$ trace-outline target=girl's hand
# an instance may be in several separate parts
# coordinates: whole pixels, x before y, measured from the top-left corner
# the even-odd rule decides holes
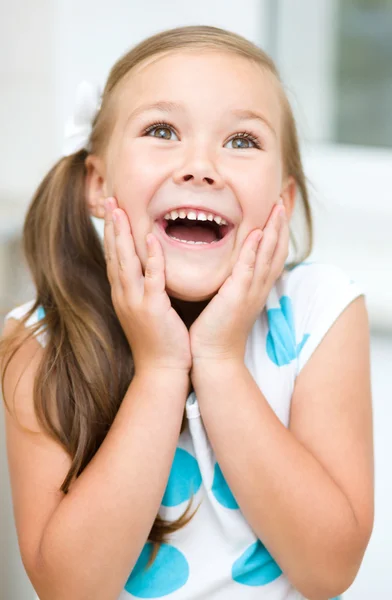
[[[264,307],[271,289],[283,271],[289,248],[289,229],[283,206],[275,205],[263,231],[259,229],[252,231],[245,241],[238,260],[233,269],[232,273],[189,329],[193,366],[202,361],[221,360],[244,361],[247,338],[256,319]],[[261,234],[262,239],[259,244],[259,238]]]
[[[108,278],[111,284],[112,300],[117,315],[131,348],[135,365],[135,372],[158,369],[171,369],[185,372],[189,375],[192,362],[188,329],[171,305],[170,299],[165,290],[165,269],[163,252],[160,243],[152,233],[147,236],[147,243],[151,239],[151,245],[147,244],[149,254],[144,276],[139,258],[136,253],[129,221],[125,212],[118,207],[115,198],[106,199],[104,244]]]

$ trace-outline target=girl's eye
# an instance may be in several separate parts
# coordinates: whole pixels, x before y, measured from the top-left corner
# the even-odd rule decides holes
[[[239,133],[232,137],[227,143],[229,143],[235,141],[235,143],[234,148],[245,149],[246,149],[254,147],[260,149],[261,145],[258,139],[250,133],[248,132],[242,132],[244,133]],[[246,145],[242,145],[241,141],[239,146],[238,144],[238,140],[246,140]],[[250,142],[254,145],[253,146],[249,146],[249,142]]]
[[[261,145],[258,139],[249,132],[244,132],[236,134],[226,143],[235,142],[233,149],[246,149],[254,147],[260,149],[261,149]],[[172,132],[175,133],[173,126],[167,123],[160,122],[158,123],[154,123],[144,130],[143,134],[146,136],[153,132],[153,135],[150,137],[155,137],[171,141],[170,140],[170,136]],[[240,142],[239,144],[238,140],[246,140],[245,145]],[[252,145],[249,145],[249,141]]]
[[[148,135],[152,132],[154,132],[151,137],[155,137],[170,140],[170,132],[175,132],[172,126],[166,123],[152,123],[148,128],[144,130],[144,135]]]

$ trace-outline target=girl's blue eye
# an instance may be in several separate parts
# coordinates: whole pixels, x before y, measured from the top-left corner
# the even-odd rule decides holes
[[[155,137],[171,141],[170,134],[171,136],[171,132],[175,133],[173,126],[167,123],[152,123],[148,128],[144,130],[144,135],[148,136],[151,132],[155,132],[149,137]],[[247,144],[245,145],[238,145],[237,141],[233,149],[248,149],[254,147],[260,149],[261,145],[258,139],[249,132],[241,132],[243,133],[238,133],[230,139],[227,143],[232,142],[236,140],[246,140]],[[249,145],[250,141],[253,146]]]

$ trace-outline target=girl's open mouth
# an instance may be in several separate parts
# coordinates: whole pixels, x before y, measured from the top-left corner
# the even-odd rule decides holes
[[[157,223],[165,238],[172,243],[190,248],[203,248],[221,246],[223,242],[235,226],[220,217],[197,210],[189,209],[186,211],[171,211],[157,220]]]
[[[167,240],[176,245],[180,244],[181,246],[196,249],[221,246],[226,240],[227,236],[234,228],[234,224],[228,224],[225,220],[223,224],[210,218],[202,220],[196,218],[197,212],[193,210],[191,214],[188,210],[188,215],[182,218],[178,217],[174,220],[163,217],[157,220],[157,224]]]
[[[221,225],[213,221],[207,221],[192,220],[187,218],[181,219],[177,219],[173,221],[163,218],[157,220],[158,226],[162,233],[166,241],[173,245],[194,250],[199,249],[215,248],[222,245],[226,242],[230,232],[234,229],[234,225],[230,224],[225,225]]]

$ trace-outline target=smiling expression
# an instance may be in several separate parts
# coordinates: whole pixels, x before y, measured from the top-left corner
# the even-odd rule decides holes
[[[137,253],[144,269],[147,261],[145,237],[152,230],[161,243],[165,259],[166,289],[170,296],[185,300],[198,301],[212,297],[230,274],[247,235],[257,227],[264,227],[275,203],[285,194],[281,153],[281,105],[274,76],[247,59],[231,53],[195,50],[191,52],[172,53],[148,59],[132,70],[122,83],[118,94],[116,120],[105,155],[106,187],[128,215]],[[163,216],[170,210],[191,209],[224,216],[229,224],[220,243],[195,245],[175,241],[166,235]]]

